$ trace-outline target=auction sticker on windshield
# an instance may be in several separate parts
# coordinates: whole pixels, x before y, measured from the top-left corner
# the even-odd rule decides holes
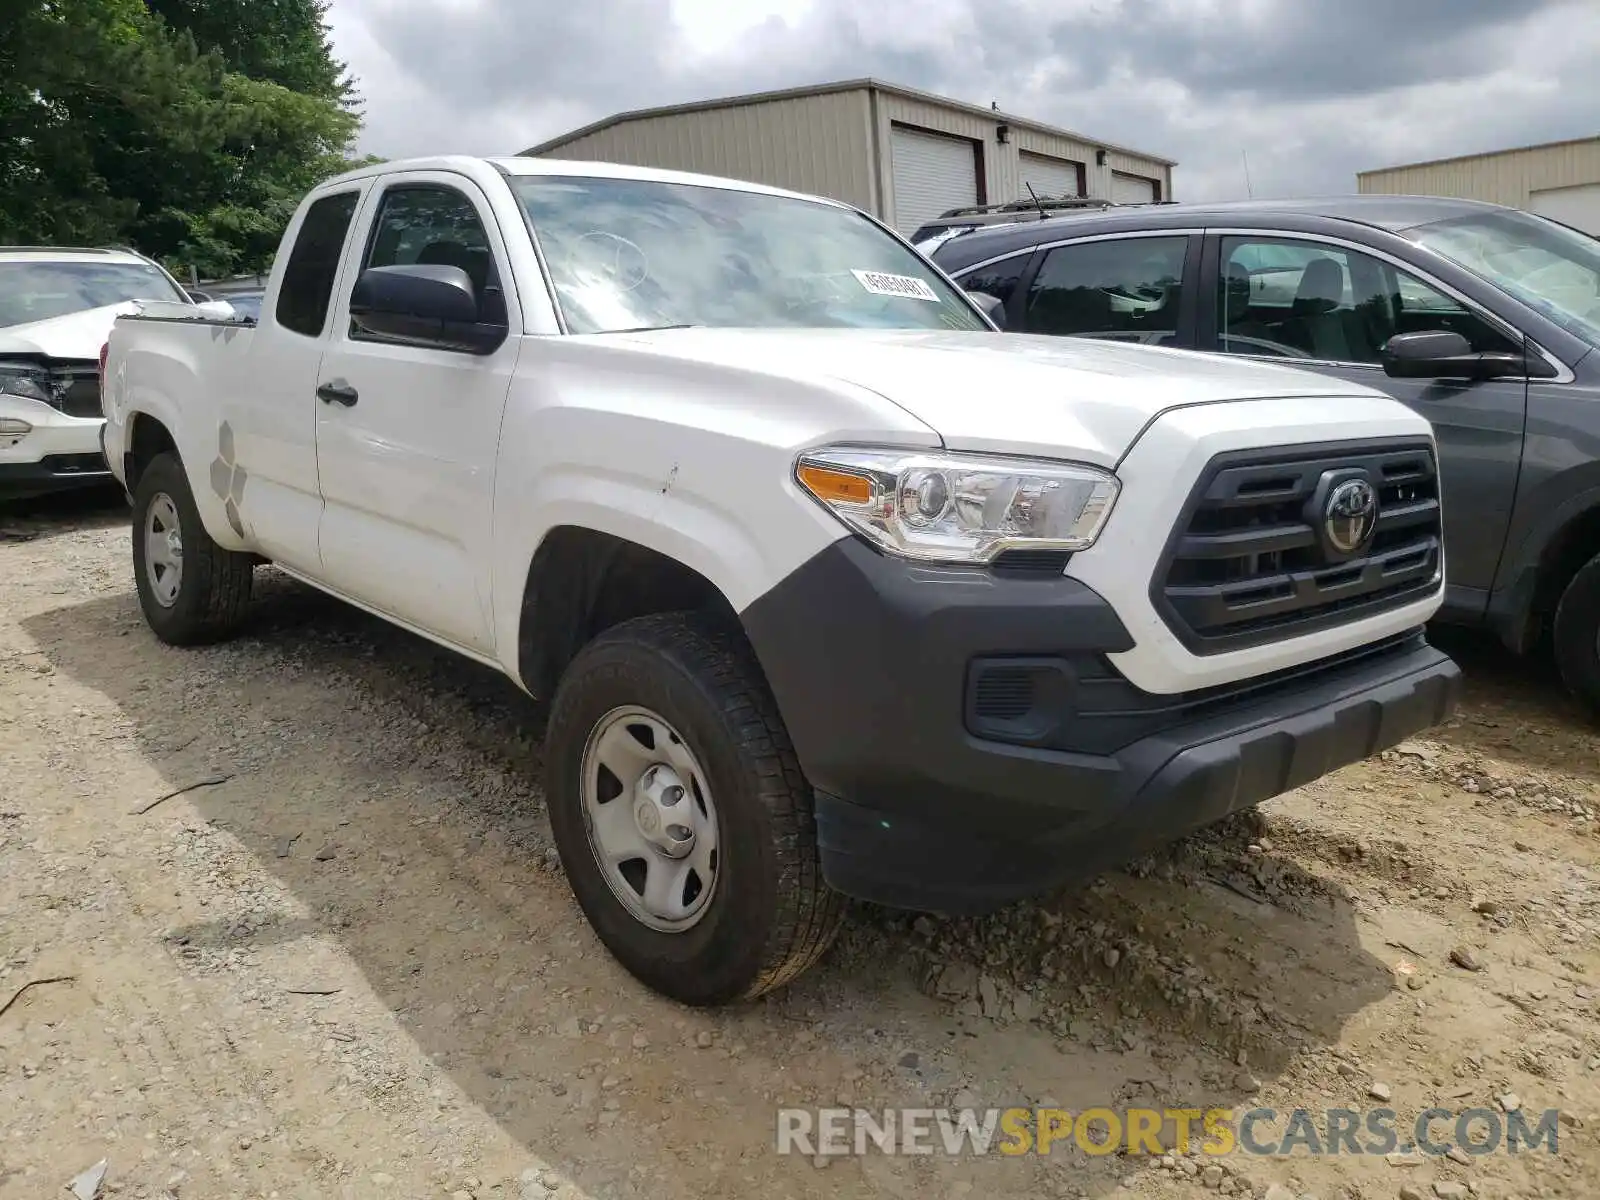
[[[939,297],[924,280],[914,277],[874,271],[852,270],[853,274],[867,292],[877,295],[902,297],[939,302]]]

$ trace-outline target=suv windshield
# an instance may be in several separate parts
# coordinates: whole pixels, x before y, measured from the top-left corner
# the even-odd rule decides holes
[[[1544,218],[1521,212],[1506,212],[1460,218],[1419,227],[1410,232],[1414,240],[1486,278],[1590,345],[1600,347],[1600,240]]]
[[[138,263],[109,263],[74,261],[29,260],[0,262],[0,327],[25,324],[134,300],[186,300],[157,266]]]
[[[989,328],[966,300],[919,257],[857,212],[816,201],[700,185],[620,179],[526,176],[511,180],[537,234],[567,326],[572,333],[596,333],[668,326],[813,327],[984,330]]]

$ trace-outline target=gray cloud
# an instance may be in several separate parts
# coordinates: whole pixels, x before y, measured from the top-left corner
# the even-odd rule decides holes
[[[1356,169],[1591,133],[1588,117],[1600,106],[1600,83],[1591,66],[1600,47],[1600,19],[1591,0],[1004,0],[887,0],[871,7],[848,0],[792,0],[793,17],[771,16],[712,49],[676,19],[669,0],[337,0],[332,16],[336,48],[351,61],[368,98],[365,149],[388,156],[439,151],[510,152],[614,111],[869,74],[1032,117],[1179,160],[1177,191],[1181,199],[1243,194],[1245,153],[1257,196],[1352,191]]]
[[[1570,0],[1344,0],[1337,3],[1292,2],[1258,6],[1259,16],[1251,20],[1244,5],[1222,17],[1197,6],[1181,11],[1153,0],[1120,0],[1115,6],[1116,20],[1069,21],[1050,30],[1056,48],[1090,69],[1085,82],[1103,81],[1112,65],[1138,70],[1150,63],[1200,94],[1251,94],[1281,101],[1360,95],[1406,83],[1413,85],[1476,75],[1495,67],[1509,35],[1539,12],[1572,5]]]

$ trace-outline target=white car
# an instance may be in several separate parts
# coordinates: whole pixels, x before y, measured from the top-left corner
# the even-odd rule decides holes
[[[186,291],[157,263],[129,250],[55,247],[0,247],[0,500],[15,499],[89,484],[113,482],[103,458],[100,434],[103,423],[99,390],[99,356],[117,316],[137,310],[141,301],[194,306]]]
[[[842,204],[747,183],[608,164],[524,158],[389,161],[327,181],[305,199],[286,233],[255,324],[129,316],[115,324],[106,367],[107,457],[134,500],[133,574],[146,622],[169,644],[226,637],[246,619],[254,568],[263,562],[504,674],[551,705],[544,755],[548,812],[570,885],[605,944],[637,978],[681,1001],[706,1005],[759,995],[804,971],[830,944],[847,896],[907,908],[976,913],[1086,875],[1428,729],[1453,709],[1460,673],[1422,634],[1445,587],[1434,443],[1428,422],[1376,390],[1282,367],[1140,346],[1000,334],[973,300],[878,221]]]

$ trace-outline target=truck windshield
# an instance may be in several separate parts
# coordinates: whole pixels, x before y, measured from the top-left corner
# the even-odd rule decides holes
[[[20,325],[135,300],[186,300],[156,266],[133,263],[102,263],[75,261],[0,261],[0,327]]]
[[[989,328],[968,302],[920,258],[857,212],[816,201],[700,185],[588,177],[523,176],[512,180],[544,255],[568,329],[574,333],[598,333],[670,326],[825,327],[981,330]]]
[[[1600,347],[1600,240],[1539,216],[1521,212],[1496,212],[1424,225],[1409,232],[1416,241],[1490,281],[1591,346]]]

